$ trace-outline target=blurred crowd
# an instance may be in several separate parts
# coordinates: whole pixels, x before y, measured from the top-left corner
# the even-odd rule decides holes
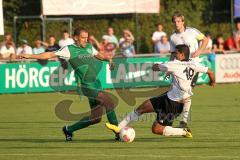
[[[233,32],[232,36],[225,39],[224,38],[222,34],[219,34],[214,38],[213,39],[210,32],[206,32],[205,35],[208,39],[208,43],[206,48],[203,52],[203,53],[207,53],[224,54],[229,53],[229,51],[233,51],[238,52],[240,51],[240,22],[237,22],[236,25],[236,30],[237,31]],[[163,25],[158,23],[156,31],[153,33],[152,37],[152,41],[154,45],[154,53],[164,54],[165,53],[169,53],[170,51],[170,43],[168,40],[167,34],[163,31]]]
[[[56,51],[65,46],[74,43],[74,37],[71,37],[68,31],[64,30],[62,33],[62,38],[58,41],[57,41],[55,36],[53,35],[48,36],[48,38],[46,42],[39,40],[41,39],[36,39],[34,42],[34,46],[30,46],[29,42],[28,41],[24,39],[20,40],[19,46],[16,46],[16,45],[13,40],[12,35],[8,33],[4,35],[4,40],[0,45],[0,59],[3,60],[12,60],[17,59],[18,55],[23,54],[38,54],[44,52],[52,51]],[[99,41],[93,36],[95,35],[89,35],[89,43],[90,43],[98,50],[104,50],[105,47],[109,44],[114,44],[118,51],[117,53],[121,54],[121,55],[126,57],[130,57],[135,55],[134,38],[134,37],[130,30],[128,29],[123,30],[122,36],[119,40],[114,34],[114,30],[112,27],[108,27],[105,35],[103,35],[101,40]]]
[[[17,47],[12,38],[12,35],[8,33],[4,35],[4,41],[0,45],[0,59],[9,60],[16,59],[19,55],[24,53],[27,54],[38,54],[44,52],[51,51],[55,51],[67,45],[74,43],[74,38],[71,37],[68,31],[64,30],[62,33],[62,38],[58,42],[53,34],[49,36],[46,42],[41,41],[40,39],[35,39],[34,46],[30,46],[28,41],[24,39],[20,40],[20,42]],[[109,44],[114,44],[117,49],[117,53],[125,57],[133,57],[136,53],[134,44],[135,38],[131,31],[128,29],[123,30],[121,38],[117,38],[114,33],[114,28],[108,27],[105,34],[103,35],[101,40],[99,42],[93,35],[89,35],[89,42],[98,50],[103,50]],[[205,33],[205,36],[209,39],[208,44],[203,53],[229,53],[226,51],[231,51],[240,52],[240,22],[236,22],[236,30],[231,37],[224,39],[223,35],[219,34],[214,39],[209,32]],[[152,33],[152,41],[154,49],[154,53],[162,55],[162,54],[166,54],[170,52],[170,43],[167,35],[162,24],[158,24],[156,27],[156,31]]]

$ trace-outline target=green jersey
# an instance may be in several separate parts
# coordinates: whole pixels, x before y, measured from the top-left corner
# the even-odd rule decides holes
[[[101,91],[101,86],[100,82],[97,78],[97,74],[98,74],[102,66],[102,62],[93,56],[97,54],[98,53],[90,43],[87,43],[86,47],[76,46],[78,45],[74,44],[66,46],[55,52],[56,55],[68,61],[71,65],[75,72],[75,77],[77,78],[77,82],[80,82],[82,86],[86,87],[90,87],[92,89],[100,89]]]

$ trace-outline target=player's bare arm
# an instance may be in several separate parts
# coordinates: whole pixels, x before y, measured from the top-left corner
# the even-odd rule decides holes
[[[26,54],[22,54],[21,53],[20,58],[30,59],[34,59],[45,60],[57,57],[57,55],[53,52],[43,52],[45,53],[37,54],[31,54],[33,55]]]
[[[215,77],[213,71],[210,69],[208,69],[207,73],[210,79],[209,84],[210,86],[214,86],[215,84]]]
[[[112,70],[113,70],[115,66],[112,59],[113,57],[113,53],[111,52],[107,52],[99,51],[98,54],[95,55],[96,58],[100,60],[107,61],[109,62],[109,69]]]
[[[198,57],[207,46],[208,42],[208,38],[204,36],[204,37],[200,46],[197,50],[193,55],[193,58]]]

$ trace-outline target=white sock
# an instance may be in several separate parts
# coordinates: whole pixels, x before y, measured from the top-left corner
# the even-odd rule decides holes
[[[174,128],[170,126],[166,126],[163,131],[163,135],[166,136],[176,136],[180,135],[178,136],[186,135],[186,131],[183,130],[185,129],[179,128]]]
[[[182,114],[181,117],[180,121],[185,121],[183,122],[187,123],[190,110],[191,104],[191,99],[189,100],[188,101],[184,103],[183,110],[181,114]]]
[[[135,111],[134,111],[130,113],[119,123],[118,127],[121,128],[123,128],[127,126],[131,121],[135,121],[139,118],[139,114]]]

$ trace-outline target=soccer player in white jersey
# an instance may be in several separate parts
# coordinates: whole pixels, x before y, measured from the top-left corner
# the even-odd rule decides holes
[[[175,31],[170,37],[170,41],[171,47],[170,51],[172,52],[176,51],[175,50],[176,45],[184,44],[188,46],[190,50],[190,58],[197,60],[194,58],[198,58],[199,56],[206,47],[208,43],[208,40],[203,33],[202,33],[198,30],[194,28],[188,27],[185,26],[184,16],[181,13],[177,12],[172,16],[172,22],[174,23],[175,27]],[[201,45],[199,47],[199,41],[202,41]]]
[[[198,30],[194,28],[188,27],[185,26],[185,22],[184,17],[181,13],[177,12],[172,16],[172,23],[173,21],[175,27],[175,31],[170,37],[170,52],[173,53],[175,52],[175,49],[176,45],[184,44],[188,46],[190,50],[190,58],[195,61],[199,62],[200,61],[199,56],[206,47],[208,43],[208,39]],[[191,103],[191,99],[184,103],[184,107],[180,122],[180,127],[186,127],[187,125],[188,117],[190,109]],[[197,73],[192,80],[192,86],[195,87],[198,76],[198,73]],[[174,59],[174,55],[175,54],[172,54],[170,59],[172,60]],[[199,47],[199,41],[202,41],[201,45]]]
[[[176,60],[168,62],[164,64],[154,64],[152,68],[154,72],[155,71],[170,72],[173,76],[173,80],[171,88],[168,92],[156,97],[151,98],[142,103],[137,109],[130,113],[120,122],[118,126],[113,125],[109,123],[106,123],[106,127],[111,130],[117,133],[123,128],[127,126],[130,122],[138,119],[142,114],[154,112],[157,113],[157,117],[156,121],[152,124],[152,133],[167,136],[182,136],[190,138],[193,137],[189,129],[183,128],[173,128],[172,125],[173,120],[182,112],[183,108],[184,102],[191,98],[193,94],[192,92],[191,81],[194,76],[197,72],[207,73],[210,79],[209,85],[213,86],[215,83],[215,78],[213,72],[207,67],[203,66],[197,62],[193,61],[189,61],[189,50],[188,46],[184,45],[177,45],[175,54]]]

